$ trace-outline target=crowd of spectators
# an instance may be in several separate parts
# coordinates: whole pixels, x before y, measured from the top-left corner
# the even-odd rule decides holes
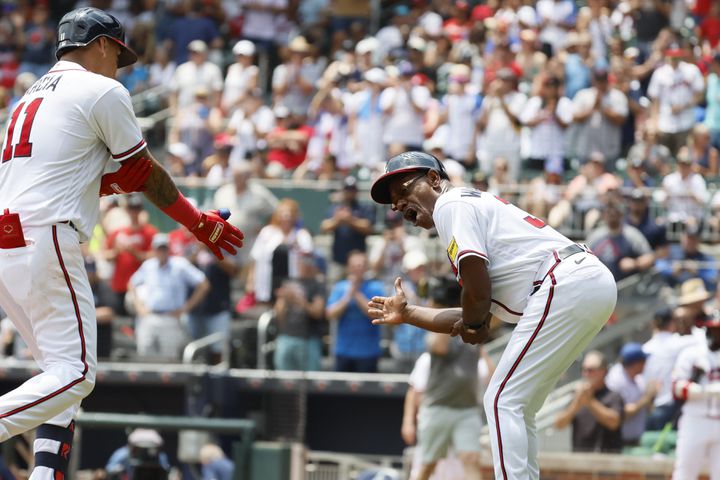
[[[202,206],[232,210],[231,221],[245,233],[245,246],[236,258],[218,262],[182,227],[165,234],[153,227],[141,197],[103,198],[103,218],[85,252],[97,303],[102,357],[112,355],[101,329],[119,317],[132,319],[120,332],[135,341],[137,357],[178,360],[186,342],[216,332],[227,332],[234,316],[271,309],[277,325],[275,368],[375,372],[386,353],[397,360],[398,369],[408,371],[427,346],[423,331],[405,325],[389,332],[369,325],[366,299],[390,291],[398,275],[415,303],[427,303],[432,285],[449,267],[427,254],[427,238],[404,226],[400,215],[373,207],[361,187],[381,172],[387,156],[409,149],[423,149],[441,158],[454,184],[473,186],[507,198],[577,240],[586,241],[619,280],[655,268],[675,294],[676,309],[656,318],[645,369],[669,374],[670,359],[654,362],[654,355],[670,355],[662,342],[681,345],[718,286],[718,266],[709,248],[720,239],[720,194],[713,194],[720,170],[720,3],[706,0],[414,0],[381,2],[381,11],[372,12],[370,0],[104,0],[72,1],[19,0],[4,3],[0,19],[0,103],[7,111],[53,63],[56,21],[71,7],[89,5],[109,10],[125,23],[129,45],[139,53],[139,62],[118,72],[118,78],[145,109],[167,112],[158,155],[173,176],[188,185],[208,188]],[[587,382],[559,424],[570,424],[578,413],[589,422],[594,410],[606,414],[600,423],[618,434],[593,445],[631,445],[637,441],[639,417],[658,428],[674,418],[668,385],[655,382],[633,387],[626,380],[638,374],[638,352],[627,350],[616,368],[596,351],[585,357],[583,371]],[[314,232],[303,223],[301,205],[291,198],[276,198],[263,178],[335,186],[325,219]],[[6,351],[29,355],[4,321],[1,337]],[[621,410],[622,428],[607,408]],[[208,359],[216,363],[222,354],[217,348]]]

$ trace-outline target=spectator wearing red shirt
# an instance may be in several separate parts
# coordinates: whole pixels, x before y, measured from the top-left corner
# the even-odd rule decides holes
[[[114,295],[113,308],[115,312],[121,315],[128,315],[125,305],[125,296],[127,292],[129,279],[141,265],[148,256],[152,249],[151,245],[152,239],[157,232],[156,228],[142,221],[143,207],[142,197],[137,196],[130,196],[127,201],[126,210],[130,220],[130,225],[117,229],[109,234],[106,241],[107,259],[114,262],[115,266],[110,282],[110,288]]]
[[[699,26],[700,36],[703,40],[707,40],[712,48],[716,48],[720,39],[720,3],[714,2],[710,8],[709,15],[702,20]]]
[[[454,42],[464,40],[468,38],[470,30],[474,22],[474,21],[470,16],[470,5],[466,2],[461,0],[456,2],[452,9],[452,17],[447,20],[443,26],[444,33]]]
[[[304,124],[302,116],[292,114],[287,107],[281,105],[276,107],[274,111],[277,121],[277,126],[267,135],[268,149],[267,159],[268,163],[268,175],[272,177],[282,176],[286,173],[290,173],[305,160],[309,140],[313,132],[312,127]]]

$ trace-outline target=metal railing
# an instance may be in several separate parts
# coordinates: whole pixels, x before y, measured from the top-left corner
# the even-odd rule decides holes
[[[183,350],[182,361],[185,364],[193,364],[199,353],[200,353],[217,344],[222,344],[222,360],[218,367],[229,368],[229,344],[227,334],[226,332],[216,332],[205,337],[193,341],[187,344]]]
[[[274,318],[274,312],[270,310],[260,315],[258,320],[257,333],[257,368],[263,370],[268,368],[267,363],[267,355],[275,350],[276,346],[275,340],[269,342],[269,330]]]

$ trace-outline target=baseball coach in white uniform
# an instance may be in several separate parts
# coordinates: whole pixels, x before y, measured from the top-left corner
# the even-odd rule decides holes
[[[399,277],[395,283],[395,296],[372,298],[369,303],[369,312],[375,324],[407,323],[435,332],[459,335],[468,343],[482,343],[488,338],[491,315],[517,325],[491,379],[484,398],[484,407],[488,418],[496,479],[539,479],[535,415],[560,376],[579,355],[607,321],[616,306],[617,290],[612,274],[585,246],[576,244],[541,221],[499,197],[476,189],[452,187],[442,164],[434,156],[421,152],[406,152],[391,158],[387,163],[385,173],[372,185],[371,196],[379,204],[390,204],[414,225],[427,229],[436,227],[441,241],[446,247],[448,260],[462,288],[461,309],[434,309],[407,304]]]

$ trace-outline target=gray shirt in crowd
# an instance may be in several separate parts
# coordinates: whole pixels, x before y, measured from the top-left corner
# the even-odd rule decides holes
[[[461,409],[475,407],[479,404],[477,398],[478,384],[478,360],[479,354],[478,347],[463,343],[460,337],[451,337],[448,349],[448,353],[444,355],[432,354],[430,374],[423,401],[423,406],[442,406]]]

